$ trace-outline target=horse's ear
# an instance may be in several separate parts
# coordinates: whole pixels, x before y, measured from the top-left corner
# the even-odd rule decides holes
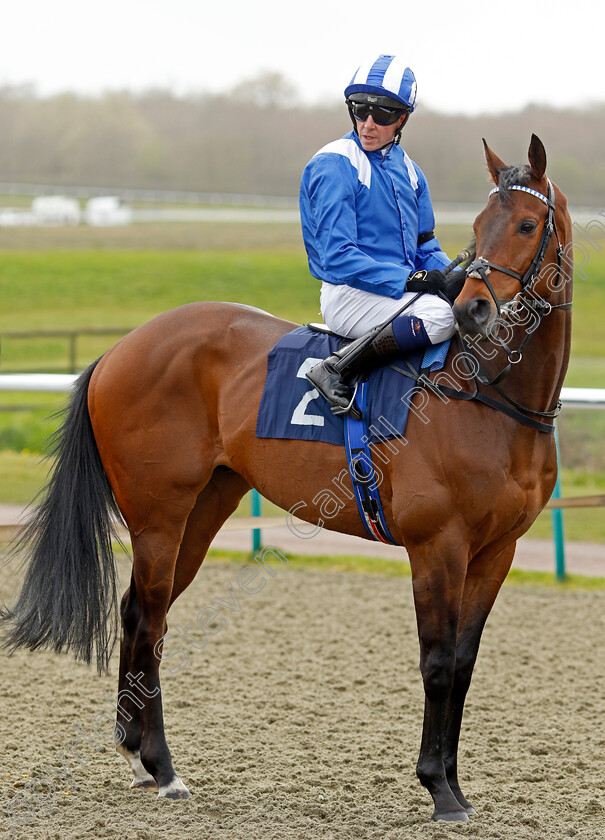
[[[546,170],[546,166],[547,162],[545,149],[541,140],[534,134],[532,134],[528,155],[531,170],[532,178],[539,182],[542,179]]]
[[[507,168],[506,164],[491,150],[487,144],[485,139],[483,139],[484,150],[487,164],[488,170],[493,181],[497,186],[498,184],[499,176],[501,171]]]

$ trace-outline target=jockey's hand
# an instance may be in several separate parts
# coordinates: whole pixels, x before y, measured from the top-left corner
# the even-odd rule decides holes
[[[466,270],[458,268],[447,274],[445,278],[447,286],[446,291],[446,296],[452,305],[460,293],[466,280]]]
[[[437,270],[421,270],[415,272],[409,276],[406,284],[405,291],[414,292],[423,292],[433,294],[446,291],[446,279],[443,271]]]

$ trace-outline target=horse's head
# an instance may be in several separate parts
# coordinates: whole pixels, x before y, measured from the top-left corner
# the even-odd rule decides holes
[[[568,232],[566,198],[546,177],[546,154],[543,144],[536,135],[532,135],[528,156],[529,165],[507,166],[483,140],[488,170],[496,187],[490,193],[487,205],[474,222],[477,259],[468,267],[465,285],[455,301],[454,313],[461,334],[486,336],[501,313],[501,307],[521,292],[529,291],[545,299],[564,281],[564,271],[561,266],[559,231]],[[559,221],[559,228],[555,221],[555,212]]]

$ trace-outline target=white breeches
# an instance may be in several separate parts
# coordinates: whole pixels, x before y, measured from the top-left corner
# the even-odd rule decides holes
[[[346,337],[357,338],[392,317],[408,300],[412,300],[416,293],[404,292],[402,298],[398,300],[346,286],[323,282],[320,297],[321,312],[324,322],[331,330]],[[427,334],[432,344],[436,344],[449,338],[454,334],[455,323],[451,305],[434,294],[423,294],[401,314],[415,316],[422,319]]]

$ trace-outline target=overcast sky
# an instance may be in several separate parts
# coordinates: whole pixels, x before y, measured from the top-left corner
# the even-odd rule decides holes
[[[562,106],[605,101],[605,59],[603,55],[605,5],[597,0],[551,0],[544,2],[521,0],[415,0],[391,0],[379,2],[303,0],[290,4],[287,0],[145,0],[4,0],[0,54],[0,85],[32,83],[41,95],[67,90],[91,94],[114,89],[140,90],[159,85],[178,94],[203,91],[220,92],[265,70],[279,71],[297,88],[303,102],[339,102],[345,85],[363,60],[381,52],[401,55],[415,72],[418,83],[418,102],[436,110],[469,114],[515,110],[532,103]]]

